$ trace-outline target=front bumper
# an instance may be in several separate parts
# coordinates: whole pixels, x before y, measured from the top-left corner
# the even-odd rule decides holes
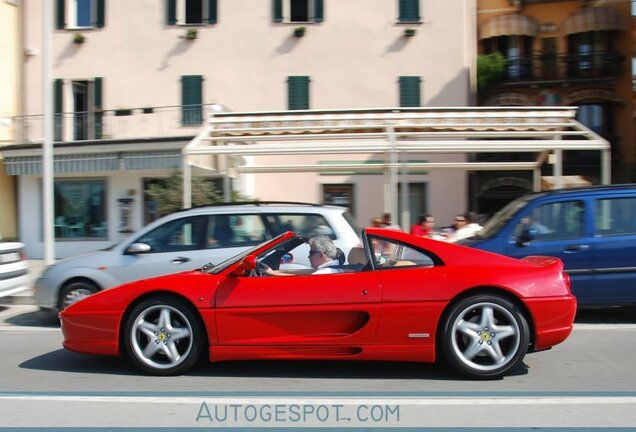
[[[58,287],[55,279],[49,278],[38,278],[35,284],[34,300],[37,305],[44,309],[58,310]]]

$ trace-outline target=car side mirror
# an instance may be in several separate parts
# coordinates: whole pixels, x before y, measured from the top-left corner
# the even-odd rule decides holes
[[[536,239],[538,232],[537,230],[531,227],[524,227],[520,234],[519,235],[517,241],[518,246],[526,246],[532,241]]]
[[[145,243],[133,243],[126,249],[126,253],[129,254],[140,254],[149,252],[152,250],[151,246]]]
[[[234,276],[243,276],[246,272],[250,272],[255,270],[257,266],[256,257],[253,255],[247,255],[231,273]]]

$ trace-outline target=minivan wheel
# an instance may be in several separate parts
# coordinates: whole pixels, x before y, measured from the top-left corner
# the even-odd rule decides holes
[[[528,350],[529,340],[529,326],[523,313],[510,301],[502,297],[494,295],[475,295],[462,300],[452,306],[443,324],[440,343],[443,356],[449,365],[458,372],[471,378],[482,379],[493,379],[500,378],[508,371],[520,363]]]
[[[60,292],[59,306],[61,310],[80,300],[87,297],[92,294],[96,293],[100,290],[94,282],[86,281],[77,281],[66,284]]]

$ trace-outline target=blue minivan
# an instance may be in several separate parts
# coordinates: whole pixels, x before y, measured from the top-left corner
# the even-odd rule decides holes
[[[530,255],[547,255],[561,258],[572,281],[572,290],[581,306],[636,305],[636,184],[626,184],[551,191],[531,194],[520,198],[510,203],[491,218],[475,236],[457,243],[518,258]]]

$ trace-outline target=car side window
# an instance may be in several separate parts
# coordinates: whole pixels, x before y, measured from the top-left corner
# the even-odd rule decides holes
[[[530,214],[522,218],[515,231],[518,236],[525,232],[532,231],[534,240],[555,240],[579,238],[584,234],[585,212],[584,201],[576,201],[555,202],[539,206],[531,210]]]
[[[302,235],[312,237],[318,235],[324,235],[329,237],[333,240],[336,239],[335,232],[326,219],[321,214],[280,214],[267,216],[268,218],[277,231],[275,235],[288,231],[292,231]]]
[[[627,198],[618,198],[600,199],[596,201],[595,216],[595,234],[600,237],[609,236],[632,235],[636,234],[636,218],[633,216],[636,215],[636,198],[631,197]]]
[[[206,248],[210,249],[219,248],[251,246],[263,242],[266,238],[264,222],[259,214],[219,214],[208,216],[208,222]]]
[[[371,237],[370,242],[373,252],[373,257],[376,269],[384,269],[402,267],[431,267],[435,266],[435,261],[433,257],[422,251],[401,243],[391,240],[379,237]]]
[[[206,225],[206,216],[193,216],[169,221],[140,237],[136,242],[148,244],[151,248],[151,253],[186,251],[202,249],[204,244]]]

